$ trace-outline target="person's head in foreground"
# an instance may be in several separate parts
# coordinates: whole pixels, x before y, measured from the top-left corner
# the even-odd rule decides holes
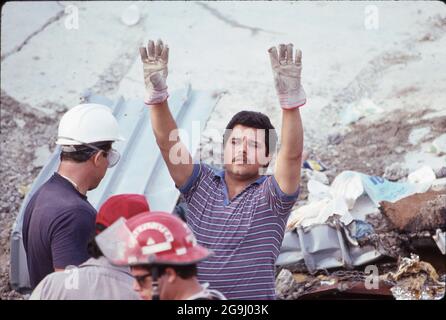
[[[134,288],[140,295],[142,299],[153,300],[220,299],[225,299],[219,292],[208,290],[199,283],[196,276],[197,272],[196,264],[210,256],[212,252],[197,244],[195,237],[187,225],[180,219],[172,214],[161,212],[152,212],[148,214],[142,213],[126,221],[120,220],[96,237],[96,241],[103,252],[114,264],[131,266],[131,272],[135,279]]]
[[[223,137],[224,155],[224,166],[226,173],[236,180],[249,180],[258,177],[259,173],[268,166],[274,153],[277,141],[277,135],[275,129],[270,120],[265,114],[253,111],[241,111],[234,115],[226,127],[225,133]]]

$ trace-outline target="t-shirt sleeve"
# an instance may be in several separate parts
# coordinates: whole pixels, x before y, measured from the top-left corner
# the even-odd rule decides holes
[[[273,175],[267,178],[262,185],[261,190],[262,195],[264,200],[268,203],[273,211],[279,215],[283,216],[289,214],[298,198],[299,194],[300,188],[292,194],[287,194],[282,191],[278,183]]]
[[[87,249],[88,243],[90,239],[94,234],[94,215],[90,212],[84,209],[74,210],[76,209],[71,209],[64,214],[56,221],[51,234],[51,249],[53,260],[53,267],[56,269],[64,269],[69,265],[73,265],[77,266],[86,261],[89,257]]]
[[[194,166],[193,171],[191,175],[187,181],[181,186],[177,187],[185,199],[188,204],[204,179],[209,178],[213,172],[212,168],[205,164],[201,163],[195,163]]]

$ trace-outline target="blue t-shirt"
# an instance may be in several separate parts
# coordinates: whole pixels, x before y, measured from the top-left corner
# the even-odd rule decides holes
[[[96,211],[87,200],[87,197],[78,192],[70,182],[55,172],[52,177],[46,182],[41,187],[32,197],[25,210],[22,233],[24,246],[26,253],[31,286],[33,289],[47,275],[51,273],[56,269],[63,269],[69,265],[79,265],[89,258],[87,247],[90,238],[94,235]]]

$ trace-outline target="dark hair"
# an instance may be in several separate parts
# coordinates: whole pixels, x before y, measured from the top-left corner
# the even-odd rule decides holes
[[[87,248],[88,254],[93,258],[97,259],[102,256],[103,256],[103,254],[96,242],[95,237],[94,235],[93,237],[91,237],[88,243]]]
[[[257,129],[264,129],[266,130],[265,134],[266,156],[270,155],[270,151],[274,151],[276,146],[277,140],[277,135],[274,127],[271,123],[269,117],[264,114],[260,112],[250,111],[241,111],[234,115],[226,127],[225,133],[223,137],[223,144],[225,145],[230,134],[229,130],[231,130],[237,125],[241,125]]]
[[[185,279],[189,279],[193,277],[197,276],[197,268],[196,264],[191,264],[187,265],[158,265],[156,266],[158,270],[158,276],[162,276],[165,272],[167,268],[171,268],[175,270],[176,273],[180,278]],[[152,266],[143,265],[145,266],[143,266],[147,271],[151,272],[151,270]]]
[[[73,161],[79,163],[85,162],[90,159],[93,155],[97,153],[98,151],[85,145],[77,145],[73,147],[77,150],[72,152],[61,151],[60,156],[60,161]],[[97,142],[90,144],[102,150],[106,151],[106,152],[110,150],[113,142],[111,141],[107,141],[103,142]]]

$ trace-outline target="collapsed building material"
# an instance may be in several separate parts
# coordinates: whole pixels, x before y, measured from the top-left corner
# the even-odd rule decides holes
[[[441,232],[441,229],[437,229],[435,235],[433,235],[433,238],[437,245],[443,255],[446,255],[446,236],[446,232]]]
[[[412,195],[393,203],[386,201],[382,201],[380,210],[392,223],[397,230],[407,232],[417,232],[425,230],[433,230],[446,227],[446,191],[428,191],[428,192]]]
[[[284,300],[309,299],[321,298],[340,299],[368,298],[379,299],[394,299],[390,290],[391,286],[378,278],[375,285],[370,286],[367,281],[367,276],[364,272],[356,270],[349,271],[341,270],[335,271],[331,273],[321,273],[313,275],[302,273],[293,273],[289,270],[282,268],[276,280],[276,291],[279,299]]]
[[[397,271],[395,272],[390,272],[383,276],[383,280],[392,282],[394,285],[391,289],[392,293],[397,300],[437,300],[443,298],[445,294],[445,282],[441,282],[436,271],[431,264],[420,260],[417,255],[411,254],[410,258],[407,257],[400,259]]]
[[[349,230],[335,219],[333,223],[316,225],[304,230],[301,226],[295,229],[287,232],[285,234],[280,253],[276,261],[276,265],[281,266],[285,266],[294,265],[295,268],[312,273],[321,270],[332,268],[343,267],[348,269],[368,263],[379,259],[382,255],[373,245],[359,245],[357,239],[351,235]]]

